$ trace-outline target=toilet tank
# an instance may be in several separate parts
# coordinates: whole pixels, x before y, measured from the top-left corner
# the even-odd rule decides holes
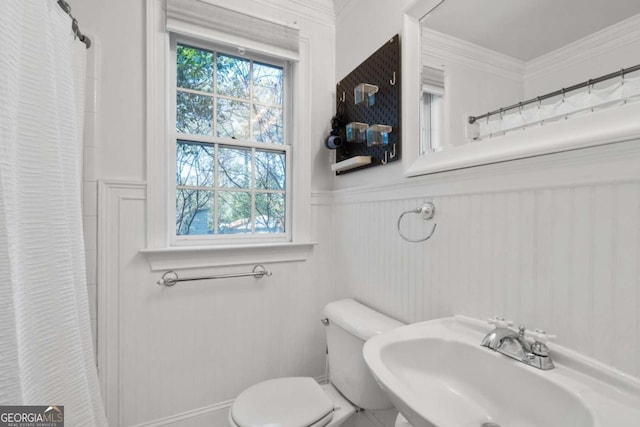
[[[386,395],[377,384],[364,360],[362,352],[365,341],[374,336],[394,328],[403,326],[403,323],[382,314],[351,299],[345,299],[329,303],[324,310],[324,315],[329,321],[326,329],[329,363],[330,381],[347,399],[360,408],[374,410],[389,409],[393,407]]]

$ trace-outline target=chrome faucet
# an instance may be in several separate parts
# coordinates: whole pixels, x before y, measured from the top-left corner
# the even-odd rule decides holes
[[[549,354],[549,350],[546,344],[549,340],[556,337],[548,334],[541,330],[529,331],[522,324],[517,332],[509,327],[513,325],[513,322],[504,320],[503,318],[496,317],[492,319],[487,319],[489,323],[495,326],[495,329],[486,335],[482,340],[481,345],[526,364],[544,370],[554,369],[554,365]]]

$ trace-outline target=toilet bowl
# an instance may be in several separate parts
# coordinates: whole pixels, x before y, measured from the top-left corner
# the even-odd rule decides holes
[[[325,327],[331,376],[329,384],[320,385],[311,377],[290,377],[267,380],[250,387],[238,395],[229,412],[229,426],[234,427],[336,427],[341,425],[355,412],[356,408],[379,410],[392,408],[391,402],[378,386],[365,363],[362,354],[362,347],[368,338],[393,328],[403,326],[403,324],[351,299],[347,299],[328,303],[323,312],[325,318],[321,319]]]
[[[251,387],[240,394],[236,399],[229,413],[229,426],[234,427],[257,426],[286,427],[292,426],[301,427],[336,427],[341,425],[354,413],[356,408],[347,400],[330,384],[319,385],[314,379],[306,377],[290,377],[264,381]]]

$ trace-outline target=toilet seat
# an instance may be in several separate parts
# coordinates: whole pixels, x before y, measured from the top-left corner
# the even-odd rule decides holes
[[[257,384],[247,389],[238,396],[231,407],[230,416],[231,421],[239,427],[322,427],[329,423],[333,416],[334,404],[322,388],[313,378],[303,377],[289,377],[269,380]]]

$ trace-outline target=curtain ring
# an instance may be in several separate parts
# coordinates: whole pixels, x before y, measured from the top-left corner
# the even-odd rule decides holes
[[[624,85],[625,83],[625,70],[623,67],[620,72],[621,74],[621,85]]]
[[[591,94],[592,88],[592,81],[590,78],[588,81],[588,93]]]

